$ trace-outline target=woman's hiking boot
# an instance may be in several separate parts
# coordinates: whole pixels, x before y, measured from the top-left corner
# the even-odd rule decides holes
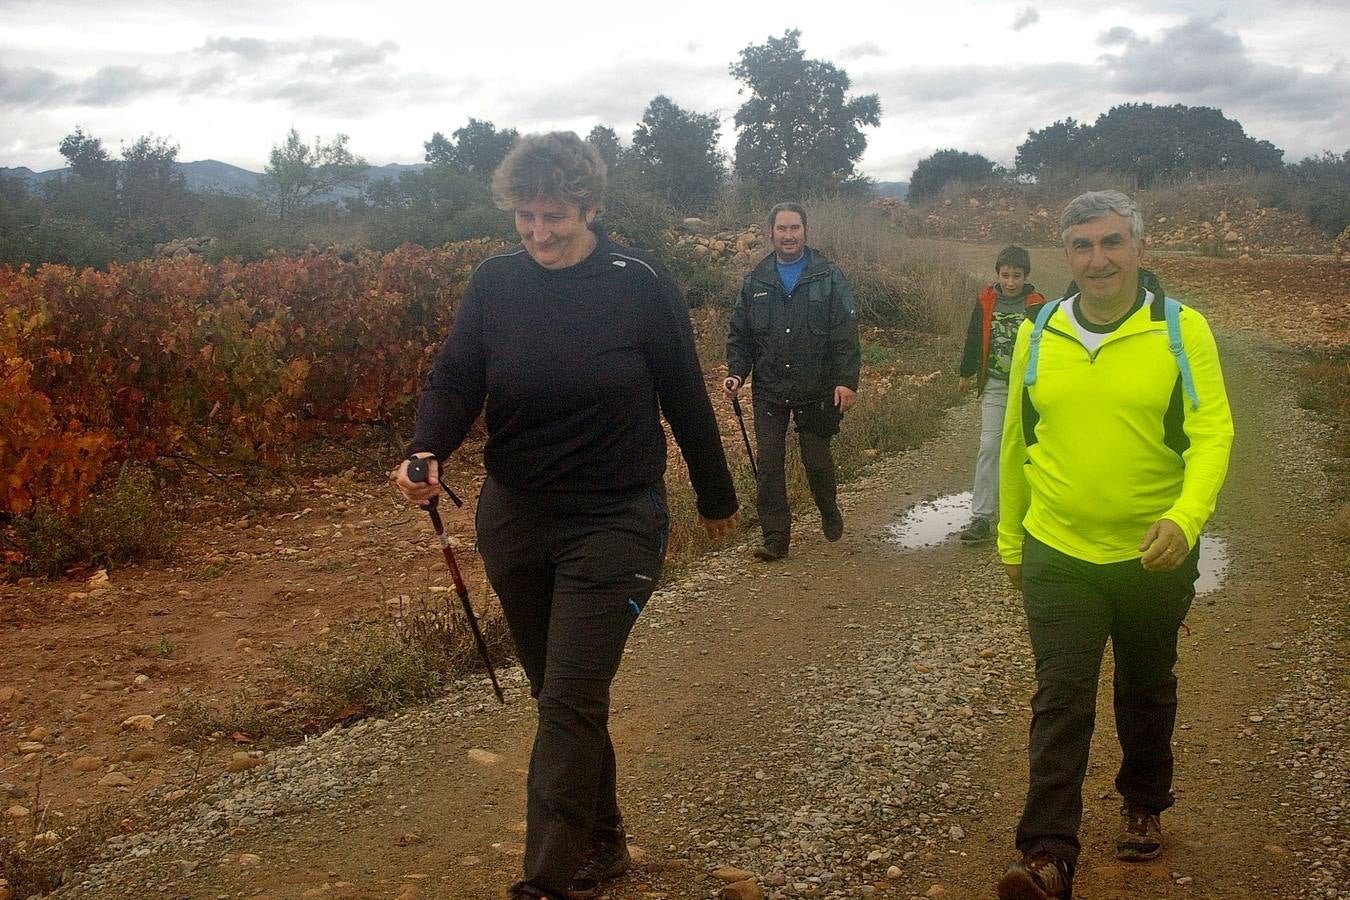
[[[763,545],[754,549],[753,554],[759,560],[766,562],[780,560],[788,555],[788,547],[784,544],[768,541],[766,541]]]
[[[1154,859],[1160,854],[1162,846],[1162,838],[1159,815],[1140,805],[1125,801],[1121,810],[1121,831],[1117,839],[1115,856],[1120,861],[1146,861]]]
[[[844,522],[842,514],[837,505],[833,505],[831,510],[821,512],[821,526],[824,537],[831,542],[837,541],[842,537],[844,530]]]
[[[1000,900],[1051,900],[1055,898],[1072,898],[1073,867],[1063,860],[1047,852],[1024,855],[1022,860],[1010,866],[997,884],[997,895]]]
[[[569,893],[571,898],[589,898],[598,896],[603,883],[622,875],[631,868],[632,861],[628,848],[625,834],[621,829],[616,836],[593,841],[573,878]]]

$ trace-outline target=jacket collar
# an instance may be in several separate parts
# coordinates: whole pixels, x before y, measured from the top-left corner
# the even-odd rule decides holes
[[[1136,303],[1148,296],[1146,292],[1152,294],[1152,302],[1135,310],[1107,339],[1157,329],[1157,323],[1164,321],[1163,305],[1166,296],[1160,281],[1153,272],[1140,268]],[[1065,292],[1064,299],[1072,298],[1080,293],[1077,283],[1072,281]],[[1062,308],[1056,308],[1052,318],[1067,315]]]
[[[751,271],[751,276],[758,280],[770,283],[780,283],[776,265],[776,252],[772,251]],[[807,265],[801,277],[802,281],[829,269],[829,260],[813,248],[808,246],[804,251],[807,255]]]

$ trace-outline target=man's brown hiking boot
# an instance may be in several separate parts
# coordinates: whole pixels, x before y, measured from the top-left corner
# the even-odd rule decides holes
[[[1126,801],[1121,808],[1121,831],[1117,838],[1115,857],[1119,860],[1136,862],[1152,860],[1159,856],[1162,846],[1162,837],[1159,815],[1142,806]]]
[[[1054,898],[1072,898],[1073,867],[1051,853],[1043,852],[1024,856],[1022,860],[1009,866],[997,884],[997,895],[1000,900],[1050,900]]]

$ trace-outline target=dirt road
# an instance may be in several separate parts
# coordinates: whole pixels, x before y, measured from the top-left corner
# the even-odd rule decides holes
[[[991,553],[952,543],[908,551],[895,542],[892,527],[909,504],[966,489],[976,438],[977,410],[969,403],[952,412],[942,434],[921,449],[884,462],[846,491],[847,536],[827,545],[808,521],[788,561],[771,568],[751,562],[746,546],[726,551],[656,597],[636,630],[615,688],[613,729],[620,759],[621,795],[641,863],[607,894],[612,898],[715,898],[722,865],[752,871],[770,897],[982,897],[1007,860],[1025,782],[1025,737],[1032,672],[1019,609]],[[1227,336],[1221,342],[1239,430],[1232,470],[1210,533],[1224,540],[1229,560],[1222,585],[1198,600],[1181,641],[1177,806],[1163,818],[1169,848],[1156,863],[1126,866],[1109,858],[1118,805],[1110,784],[1117,763],[1106,671],[1087,797],[1078,897],[1350,897],[1345,586],[1347,547],[1334,541],[1313,428],[1293,402],[1289,360],[1280,350],[1245,337]],[[504,709],[475,681],[444,702],[388,723],[368,723],[274,755],[268,765],[219,783],[157,833],[121,841],[117,859],[73,878],[61,897],[495,897],[517,873],[522,839],[523,778],[534,722],[528,700],[513,676]]]

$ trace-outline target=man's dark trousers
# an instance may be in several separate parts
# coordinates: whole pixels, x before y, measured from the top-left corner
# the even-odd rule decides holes
[[[1173,671],[1177,657],[1177,633],[1193,601],[1199,554],[1198,543],[1182,566],[1171,572],[1148,572],[1138,560],[1096,565],[1063,554],[1027,534],[1024,543],[1022,586],[1038,682],[1030,731],[1030,784],[1026,805],[1017,830],[1017,848],[1025,854],[1048,851],[1074,865],[1079,851],[1078,832],[1082,816],[1082,788],[1095,720],[1097,684],[1106,640],[1111,639],[1115,663],[1114,711],[1123,760],[1115,784],[1124,799],[1157,813],[1172,805],[1173,756],[1171,746],[1177,706],[1177,682]]]
[[[831,451],[831,435],[838,430],[839,416],[827,399],[810,408],[794,407],[756,394],[753,398],[753,415],[757,442],[758,492],[757,509],[765,545],[786,551],[790,543],[791,516],[786,483],[786,439],[789,421],[796,419],[801,459],[815,503],[822,513],[836,512],[836,473]]]
[[[619,667],[628,634],[655,586],[664,558],[669,521],[663,484],[626,491],[552,494],[514,490],[489,477],[480,494],[477,513],[477,538],[489,581],[501,599],[503,611],[538,706],[538,726],[528,774],[525,884],[563,898],[590,842],[619,836],[622,821],[617,801],[615,756],[607,725],[611,682]]]

